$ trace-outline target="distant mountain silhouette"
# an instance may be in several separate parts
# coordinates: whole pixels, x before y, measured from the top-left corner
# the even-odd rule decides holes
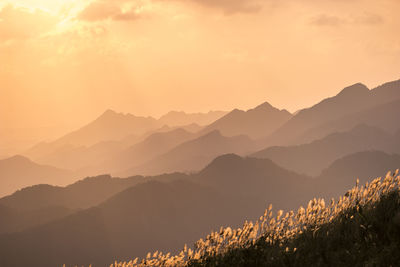
[[[156,157],[165,153],[178,145],[187,141],[195,137],[196,134],[190,133],[183,129],[179,128],[165,132],[157,132],[149,136],[144,140],[124,150],[108,159],[100,164],[102,166],[96,166],[97,169],[111,173],[129,169],[140,165]]]
[[[154,119],[150,118],[135,117],[129,114],[125,115],[116,113],[112,111],[107,111],[98,119],[87,126],[56,141],[47,143],[40,143],[25,152],[28,157],[33,159],[37,162],[50,165],[61,168],[77,171],[83,175],[89,175],[98,174],[102,169],[96,170],[95,167],[104,162],[116,157],[130,147],[138,143],[143,141],[148,137],[155,133],[160,133],[169,132],[178,129],[182,129],[194,133],[199,131],[203,128],[196,124],[183,125],[179,127],[164,125],[160,128],[161,123],[156,123],[143,133],[144,129],[140,124],[144,124],[143,120],[147,119],[154,122]],[[108,129],[100,137],[91,141],[90,144],[83,145],[73,142],[71,135],[76,136],[91,136],[90,131],[103,131],[102,128]],[[112,127],[115,123],[118,127]],[[94,140],[99,141],[93,144]],[[95,169],[94,173],[90,172]],[[112,130],[107,128],[115,128]],[[106,134],[110,132],[113,134]],[[153,153],[149,151],[149,154]],[[104,139],[100,141],[97,140]]]
[[[162,126],[157,120],[151,117],[140,117],[129,114],[116,113],[116,111],[108,110],[102,114],[102,115],[92,122],[76,131],[70,133],[55,141],[56,144],[64,144],[83,145],[90,146],[102,141],[119,140],[130,134],[142,135],[146,132]]]
[[[352,115],[364,110],[368,110],[380,105],[400,99],[400,80],[388,83],[371,90],[364,85],[360,83],[347,87],[334,97],[328,98],[313,106],[300,111],[281,127],[265,140],[270,145],[278,145],[299,144],[305,142],[304,137],[307,137],[306,132],[323,124],[329,125],[333,122],[341,119],[345,120],[349,116],[358,116]],[[330,133],[347,129],[342,128],[338,129],[332,126],[330,131],[326,131],[322,134],[314,134],[313,138],[321,138]],[[354,119],[347,127],[349,129],[360,123],[367,123],[366,121]],[[315,139],[307,138],[307,142]],[[375,126],[380,126],[375,124],[369,124]],[[396,113],[391,116],[398,116]]]
[[[225,137],[218,131],[213,131],[198,138],[182,143],[169,151],[140,166],[118,173],[119,176],[127,176],[136,174],[149,175],[172,172],[176,171],[191,172],[197,171],[205,166],[214,158],[223,154],[230,153],[245,154],[254,149],[254,142],[246,136]]]
[[[71,132],[60,138],[52,142],[44,143],[40,143],[28,150],[25,155],[39,162],[49,164],[50,162],[56,166],[62,165],[65,160],[73,162],[70,165],[74,166],[74,158],[81,153],[85,153],[89,156],[88,160],[91,160],[90,155],[95,154],[100,150],[117,151],[121,144],[114,142],[129,137],[129,144],[134,144],[140,136],[149,131],[154,130],[162,126],[156,119],[149,117],[138,117],[131,114],[127,114],[117,113],[111,110],[108,110],[92,122],[75,131]],[[78,157],[80,160],[85,159],[86,154]],[[87,149],[87,148],[96,145],[96,147]],[[67,164],[61,167],[69,166]]]
[[[317,139],[327,135],[328,134],[337,131],[345,131],[350,129],[358,124],[365,124],[376,127],[380,128],[391,133],[392,133],[398,130],[400,126],[398,124],[398,119],[400,115],[400,99],[376,106],[372,108],[351,114],[350,114],[339,119],[322,124],[317,127],[310,129],[298,137],[297,140],[298,143],[302,143]],[[400,86],[399,91],[400,93]]]
[[[359,152],[349,155],[337,160],[324,170],[316,181],[314,190],[316,194],[322,195],[326,198],[334,197],[336,198],[340,195],[345,193],[349,189],[355,185],[356,179],[359,179],[360,185],[364,185],[367,181],[371,181],[377,177],[380,177],[389,171],[394,171],[400,168],[400,155],[396,154],[389,154],[379,151],[371,150],[367,151]]]
[[[68,184],[73,178],[73,173],[68,171],[45,165],[41,165],[37,164],[25,157],[17,155],[6,159],[0,160],[0,197],[5,195],[10,194],[19,189],[28,186],[42,183],[57,184]]]
[[[215,121],[228,113],[224,111],[210,111],[207,113],[188,113],[181,111],[171,111],[161,117],[160,117],[158,121],[164,124],[171,126],[180,126],[193,124],[203,125],[207,125]]]
[[[268,103],[266,102],[253,109],[245,111],[236,109],[227,114],[213,123],[209,125],[202,130],[202,133],[206,133],[215,130],[219,130],[223,135],[227,136],[246,135],[255,139],[267,136],[277,129],[290,119],[292,115],[287,110],[280,110],[273,107]]]
[[[301,173],[314,176],[319,175],[322,170],[327,167],[337,159],[349,154],[371,149],[376,149],[390,152],[400,145],[400,139],[396,138],[388,133],[378,128],[365,125],[359,125],[347,132],[333,133],[324,138],[305,144],[293,146],[281,147],[277,146],[268,148],[250,155],[257,158],[268,158],[285,168]]]

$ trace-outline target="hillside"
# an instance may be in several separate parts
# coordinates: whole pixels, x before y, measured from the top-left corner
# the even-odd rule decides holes
[[[267,202],[283,209],[288,209],[296,207],[308,199],[311,193],[308,189],[311,185],[312,180],[309,177],[297,174],[280,167],[268,159],[243,158],[233,154],[227,154],[216,158],[202,170],[198,173],[193,175],[193,179],[199,183],[210,186],[223,193],[238,195],[245,197],[256,197],[263,203]]]
[[[147,257],[141,260],[137,258],[128,262],[117,262],[111,267],[134,266],[368,266],[372,265],[381,266],[396,266],[400,259],[398,252],[400,245],[400,178],[397,171],[394,176],[387,175],[385,179],[375,179],[372,183],[361,187],[357,186],[352,189],[338,201],[333,201],[329,204],[322,199],[312,199],[306,208],[300,207],[296,213],[292,211],[285,214],[281,211],[274,213],[270,208],[255,222],[245,222],[241,228],[235,229],[222,227],[219,231],[212,232],[203,239],[198,240],[193,248],[184,247],[180,252],[175,255],[164,252],[149,253]]]
[[[245,219],[244,214],[258,214],[262,209],[262,205],[255,205],[254,201],[226,196],[222,196],[211,189],[199,186],[187,181],[179,181],[167,184],[158,182],[150,182],[130,188],[116,195],[100,205],[77,213],[57,221],[21,232],[0,236],[0,243],[1,253],[0,262],[1,266],[17,265],[22,266],[29,264],[37,266],[57,266],[63,264],[70,266],[76,263],[87,265],[103,266],[117,258],[128,259],[134,250],[135,254],[144,256],[147,251],[156,248],[162,250],[177,250],[186,242],[192,242],[209,231],[218,228],[222,225],[238,225]],[[62,242],[62,247],[53,245]],[[11,251],[19,251],[18,255]],[[40,245],[36,242],[41,239]]]
[[[357,175],[363,181],[370,181],[371,177],[358,170],[364,168],[372,173],[381,173],[400,164],[399,156],[385,154],[381,152],[362,152],[336,161],[320,176],[314,179],[283,169],[268,159],[244,158],[231,154],[224,155],[216,158],[201,171],[191,175],[176,174],[154,177],[143,177],[139,176],[126,179],[119,179],[103,176],[86,179],[64,188],[43,185],[25,189],[0,200],[0,206],[5,210],[4,214],[15,220],[15,226],[5,222],[9,233],[0,237],[0,248],[6,252],[1,254],[0,261],[9,266],[12,262],[19,266],[24,266],[27,262],[42,266],[54,266],[62,263],[71,264],[82,264],[97,263],[102,266],[117,258],[122,260],[129,259],[132,255],[145,257],[147,251],[159,250],[177,252],[185,243],[192,244],[196,239],[212,230],[217,230],[221,226],[239,226],[244,220],[257,218],[268,203],[272,203],[275,208],[288,210],[306,204],[308,199],[318,196],[328,197],[342,194],[353,184]],[[18,220],[22,218],[30,218],[28,214],[45,214],[40,222],[34,221],[30,226]],[[46,214],[40,211],[53,209],[55,206],[73,209],[71,214],[57,212]],[[14,257],[11,251],[17,251],[25,257]],[[17,210],[24,216],[10,215]],[[63,247],[50,245],[63,242]],[[37,246],[38,237],[43,245]],[[360,168],[348,168],[348,166],[360,166]],[[23,232],[14,233],[17,228]]]
[[[328,199],[332,197],[337,197],[343,193],[345,188],[350,188],[354,183],[354,179],[359,179],[360,183],[363,184],[369,181],[371,177],[377,177],[383,173],[386,173],[391,170],[395,170],[400,168],[400,154],[389,154],[379,151],[369,150],[371,151],[363,151],[348,155],[333,162],[328,168],[324,169],[319,177],[315,182],[315,187],[314,192],[319,192],[315,195],[322,196]]]

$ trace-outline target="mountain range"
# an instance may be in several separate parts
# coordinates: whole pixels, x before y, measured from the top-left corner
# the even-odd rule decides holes
[[[373,126],[381,127],[385,130],[393,131],[398,129],[397,124],[398,104],[397,102],[400,98],[400,80],[389,82],[370,90],[364,85],[359,83],[345,88],[335,96],[325,99],[313,106],[300,111],[281,127],[264,140],[266,146],[277,145],[282,145],[299,144],[311,141],[317,138],[321,138],[331,133],[338,131],[348,130],[358,124],[364,123]]]
[[[42,186],[25,189],[0,200],[0,210],[6,214],[21,212],[19,218],[28,217],[32,213],[43,214],[43,210],[55,209],[54,213],[43,218],[48,222],[33,222],[31,227],[24,225],[18,227],[2,226],[2,229],[12,229],[0,236],[0,262],[3,266],[33,264],[37,266],[45,266],[83,264],[103,265],[112,262],[115,258],[126,260],[134,256],[145,256],[147,251],[163,250],[176,251],[186,243],[190,244],[198,238],[212,230],[218,230],[220,226],[239,226],[245,219],[253,219],[265,209],[268,203],[274,204],[275,208],[291,208],[301,205],[314,196],[335,196],[344,192],[354,183],[358,168],[353,167],[368,165],[368,169],[359,178],[363,181],[372,180],[367,171],[381,173],[400,164],[400,156],[385,154],[381,152],[367,151],[345,157],[335,162],[318,177],[313,179],[281,168],[268,159],[243,158],[232,154],[224,155],[217,158],[201,171],[193,175],[172,174],[155,181],[151,178],[135,177],[124,179],[117,179],[106,176],[89,178],[64,188],[46,187]],[[33,202],[27,209],[24,204]],[[65,209],[54,208],[53,204]],[[38,202],[37,199],[48,200]],[[18,255],[11,252],[18,251]],[[36,242],[40,239],[40,245]]]
[[[267,102],[266,102],[252,109],[246,111],[235,109],[216,121],[205,127],[202,131],[203,134],[215,130],[219,130],[221,134],[227,136],[246,135],[251,138],[256,139],[267,136],[273,132],[289,120],[293,116],[286,110],[279,110]]]
[[[359,83],[345,88],[336,95],[293,114],[283,109],[276,108],[266,102],[246,111],[235,109],[230,112],[211,112],[203,114],[189,114],[182,112],[171,112],[158,119],[119,113],[109,110],[92,122],[51,142],[37,144],[23,155],[0,160],[0,218],[5,218],[0,221],[0,266],[65,266],[86,265],[103,266],[117,259],[121,261],[144,255],[149,251],[161,250],[175,252],[186,243],[191,244],[200,237],[223,226],[237,227],[246,220],[255,218],[271,203],[277,209],[294,209],[315,197],[331,198],[343,195],[358,179],[363,183],[387,172],[400,168],[400,80],[383,84],[371,90]]]
[[[321,171],[327,167],[335,160],[349,154],[367,150],[377,150],[400,153],[400,131],[396,134],[391,134],[384,131],[379,128],[362,124],[355,127],[349,131],[332,133],[325,137],[305,144],[289,146],[273,146],[250,155],[257,158],[269,158],[279,165],[291,170],[313,176],[319,175]]]

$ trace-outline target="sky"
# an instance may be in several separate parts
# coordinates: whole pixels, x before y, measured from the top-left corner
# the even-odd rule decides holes
[[[292,112],[311,105],[353,83],[361,82],[372,88],[382,83],[400,78],[400,0],[194,0],[16,0],[8,1],[0,0],[0,129],[44,129],[48,134],[78,127],[94,119],[107,109],[139,115],[159,116],[171,110],[198,112],[213,110],[249,109],[266,101],[279,108],[285,108]]]

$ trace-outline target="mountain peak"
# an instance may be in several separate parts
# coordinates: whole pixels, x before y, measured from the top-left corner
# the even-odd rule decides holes
[[[350,96],[355,96],[362,95],[369,92],[369,89],[364,84],[360,83],[356,83],[341,90],[337,96],[345,96],[343,95]]]
[[[9,162],[28,163],[31,163],[31,160],[28,158],[24,156],[20,155],[15,155],[9,158],[3,160]]]
[[[270,104],[271,103],[265,102],[255,107],[254,110],[263,109],[277,109]]]
[[[113,116],[118,114],[118,113],[111,109],[107,109],[101,116]]]
[[[204,173],[213,170],[217,170],[227,168],[228,170],[230,166],[235,165],[237,166],[241,162],[243,161],[243,158],[235,154],[231,153],[232,154],[227,154],[221,155],[212,160],[200,173]]]

